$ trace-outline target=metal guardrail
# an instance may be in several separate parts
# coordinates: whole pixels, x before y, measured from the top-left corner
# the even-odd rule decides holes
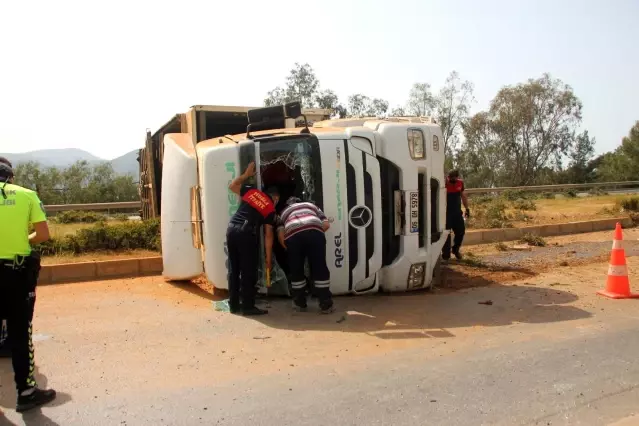
[[[539,192],[552,192],[563,191],[569,189],[580,189],[605,188],[620,189],[630,187],[639,187],[639,181],[627,181],[625,182],[611,182],[599,183],[577,184],[545,185],[517,187],[481,188],[469,188],[465,190],[469,194],[479,194],[502,193],[508,191]],[[57,212],[77,210],[88,211],[127,209],[141,209],[141,201],[134,201],[132,202],[118,202],[104,203],[82,204],[49,205],[45,206],[46,212]]]
[[[141,209],[141,201],[134,201],[132,202],[121,202],[101,203],[79,204],[48,205],[45,206],[45,210],[48,212],[79,211],[91,211],[106,210],[129,209]]]
[[[610,188],[614,189],[631,187],[635,186],[639,186],[639,181],[627,181],[625,182],[612,182],[598,183],[576,184],[543,185],[534,186],[512,187],[486,188],[469,188],[464,192],[471,194],[502,193],[508,191],[539,192],[553,192],[562,191],[570,189],[581,189],[604,188]]]

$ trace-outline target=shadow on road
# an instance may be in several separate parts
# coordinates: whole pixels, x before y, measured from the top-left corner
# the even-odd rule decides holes
[[[446,267],[442,273],[443,283],[441,288],[431,292],[411,292],[395,294],[376,294],[368,296],[342,297],[335,298],[336,313],[329,315],[319,315],[316,301],[309,298],[309,313],[293,313],[290,301],[271,299],[269,314],[254,319],[273,328],[298,331],[311,330],[336,331],[356,333],[367,333],[383,339],[439,338],[454,336],[453,331],[457,328],[506,326],[515,323],[548,323],[574,320],[590,317],[590,313],[569,304],[579,299],[576,295],[563,291],[526,285],[500,285],[533,276],[534,272],[521,269],[484,270],[480,268]]]
[[[6,411],[10,409],[15,410],[17,395],[15,388],[13,369],[10,358],[4,358],[0,360],[0,408]],[[40,407],[21,414],[22,420],[26,426],[57,426],[58,424],[42,413]],[[55,407],[60,406],[72,400],[71,395],[61,392],[57,392],[57,396],[55,400],[44,407]],[[35,371],[35,376],[38,387],[46,389],[48,381],[47,377],[39,372],[37,365]],[[14,425],[0,412],[0,426],[9,425]]]

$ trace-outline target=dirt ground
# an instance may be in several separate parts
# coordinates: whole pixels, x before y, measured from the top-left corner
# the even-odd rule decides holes
[[[512,252],[499,252],[491,246],[472,247],[480,267],[451,262],[444,267],[442,285],[433,291],[336,298],[337,312],[327,316],[317,314],[316,308],[307,313],[293,313],[288,299],[274,298],[260,302],[271,311],[265,317],[247,318],[216,311],[212,303],[226,295],[213,293],[206,283],[167,283],[160,276],[74,284],[41,286],[38,290],[34,337],[36,348],[37,378],[41,384],[56,387],[60,395],[54,406],[88,403],[113,395],[123,398],[141,393],[181,388],[189,389],[212,384],[233,386],[236,380],[268,374],[290,374],[310,368],[329,368],[337,375],[355,371],[367,360],[401,355],[406,348],[422,350],[424,360],[471,353],[479,348],[494,348],[535,339],[564,339],[568,336],[614,326],[620,318],[636,316],[636,304],[602,298],[595,293],[605,285],[608,266],[604,251],[610,251],[612,232],[549,239],[550,246],[526,252],[524,256],[504,262]],[[10,363],[0,363],[0,407],[12,407],[15,401]],[[628,255],[631,285],[639,286],[639,253],[635,250],[638,231],[625,231],[626,244],[633,246]],[[561,260],[553,250],[567,247],[576,253]],[[602,244],[602,250],[581,249],[590,244]],[[589,254],[576,257],[582,250]]]

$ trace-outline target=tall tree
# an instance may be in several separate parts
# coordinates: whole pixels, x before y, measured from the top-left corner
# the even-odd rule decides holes
[[[575,130],[581,119],[582,104],[570,87],[558,79],[554,79],[548,74],[544,74],[540,79],[533,79],[513,87],[506,87],[500,90],[491,104],[490,113],[493,129],[497,133],[506,161],[505,166],[511,170],[511,184],[516,185],[527,185],[533,183],[542,169],[569,152],[575,139]]]
[[[398,106],[396,106],[391,110],[390,115],[396,117],[401,117],[406,116],[406,112],[404,107]]]
[[[336,115],[343,119],[346,116],[347,112],[345,107],[339,103],[339,99],[336,93],[330,89],[318,92],[315,97],[315,103],[318,108],[326,109],[330,109],[332,111],[332,115]]]
[[[456,71],[452,71],[435,100],[437,122],[441,125],[443,143],[447,154],[452,157],[453,152],[457,146],[459,141],[459,134],[462,130],[462,127],[468,118],[471,103],[474,101],[474,85],[469,81],[461,81],[459,75]]]
[[[597,173],[600,180],[607,181],[616,181],[639,180],[639,122],[638,120],[630,130],[628,136],[623,138],[620,146],[612,153],[604,155],[598,168]]]
[[[426,116],[431,114],[436,104],[436,100],[431,91],[431,87],[429,83],[415,83],[410,90],[407,106],[408,111],[411,115],[418,116]]]
[[[319,82],[311,66],[307,63],[303,64],[296,63],[287,78],[284,87],[277,87],[268,93],[267,97],[264,102],[266,106],[276,105],[292,101],[300,101],[303,107],[307,108],[311,108],[315,106],[316,96],[319,89]]]
[[[388,110],[389,103],[381,98],[371,98],[362,94],[355,94],[348,97],[348,110],[350,116],[359,117],[367,116],[374,117],[380,117],[385,115]]]
[[[457,154],[456,162],[469,187],[493,187],[498,186],[507,179],[504,172],[504,151],[502,142],[495,130],[489,112],[480,112],[463,124],[465,142]]]
[[[593,171],[589,166],[594,154],[595,138],[590,138],[587,130],[577,136],[575,143],[570,153],[570,161],[567,173],[570,183],[584,183],[592,181],[594,177],[592,173]]]

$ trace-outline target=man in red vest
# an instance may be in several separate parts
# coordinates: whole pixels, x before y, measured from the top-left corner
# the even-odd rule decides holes
[[[274,187],[266,193],[246,185],[245,181],[255,174],[255,163],[251,162],[244,173],[231,182],[228,189],[241,197],[242,202],[235,214],[231,217],[227,232],[227,243],[229,263],[229,275],[228,279],[229,293],[229,308],[232,313],[241,313],[245,315],[262,315],[268,313],[268,311],[257,308],[255,302],[259,253],[259,229],[262,224],[265,228],[265,254],[266,266],[270,271],[272,263],[272,249],[274,237],[273,229],[276,224],[276,217],[275,206],[279,200],[279,193]]]
[[[449,174],[446,182],[447,198],[446,221],[446,229],[450,229],[454,234],[454,242],[452,248],[452,252],[457,259],[463,259],[460,250],[463,240],[465,232],[465,219],[470,218],[470,211],[467,197],[464,191],[465,187],[462,179],[459,178],[459,172],[453,169]],[[442,257],[445,261],[451,258],[451,236],[449,234],[443,248]],[[465,209],[465,214],[462,214],[462,202]]]

